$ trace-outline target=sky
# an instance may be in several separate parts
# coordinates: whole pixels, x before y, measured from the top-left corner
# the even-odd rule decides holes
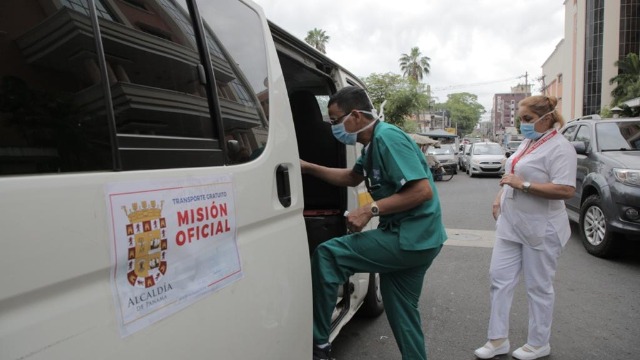
[[[254,0],[263,10],[267,18],[298,38],[304,39],[308,31],[317,28],[324,30],[330,38],[326,46],[327,56],[361,78],[377,73],[401,73],[398,59],[404,54],[410,53],[412,47],[419,47],[422,55],[430,58],[430,74],[421,80],[431,86],[432,94],[438,102],[445,102],[449,93],[468,92],[478,96],[478,101],[487,111],[481,120],[489,120],[494,93],[509,93],[512,86],[525,83],[525,73],[535,95],[540,92],[540,83],[537,79],[542,75],[542,65],[548,58],[564,35],[564,0],[393,0],[388,2],[356,0]]]

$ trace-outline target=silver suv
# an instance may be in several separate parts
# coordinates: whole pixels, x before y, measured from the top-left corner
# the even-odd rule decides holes
[[[596,119],[592,118],[570,121],[561,132],[574,146],[578,155],[577,166],[576,191],[573,198],[565,201],[570,219],[579,224],[583,245],[590,254],[600,257],[609,257],[614,255],[621,240],[626,239],[640,240],[640,118],[628,119]]]

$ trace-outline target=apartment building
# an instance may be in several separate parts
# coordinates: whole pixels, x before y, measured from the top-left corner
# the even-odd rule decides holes
[[[495,134],[499,137],[504,134],[517,134],[516,128],[516,120],[519,100],[520,101],[531,94],[531,84],[521,84],[511,88],[511,93],[504,93],[494,94],[491,115],[493,127],[493,134]]]

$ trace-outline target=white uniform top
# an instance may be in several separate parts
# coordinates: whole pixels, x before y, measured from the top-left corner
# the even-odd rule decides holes
[[[570,237],[571,233],[568,217],[565,206],[564,200],[550,200],[514,189],[505,184],[500,202],[501,212],[496,225],[496,236],[501,239],[522,243],[537,249],[542,249],[546,234],[552,233],[555,240],[560,241],[563,247]],[[574,148],[563,135],[558,132],[533,151],[521,156],[515,167],[515,174],[532,183],[553,183],[575,187],[576,179],[577,156]],[[524,140],[514,154],[507,159],[505,169],[506,173],[511,173],[513,160],[522,154],[533,140]],[[544,139],[548,132],[539,139]]]

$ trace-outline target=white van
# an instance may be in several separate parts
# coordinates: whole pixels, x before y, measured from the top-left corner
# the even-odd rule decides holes
[[[259,7],[246,0],[5,0],[0,3],[0,230],[0,359],[268,359],[306,359],[312,354],[312,304],[309,254],[319,242],[346,233],[343,212],[369,200],[364,189],[340,189],[300,174],[299,158],[331,166],[351,167],[359,152],[334,140],[325,121],[327,97],[345,85],[364,86],[354,75],[267,20]],[[356,274],[345,284],[334,313],[331,340],[356,311],[375,317],[383,311],[376,274]]]

